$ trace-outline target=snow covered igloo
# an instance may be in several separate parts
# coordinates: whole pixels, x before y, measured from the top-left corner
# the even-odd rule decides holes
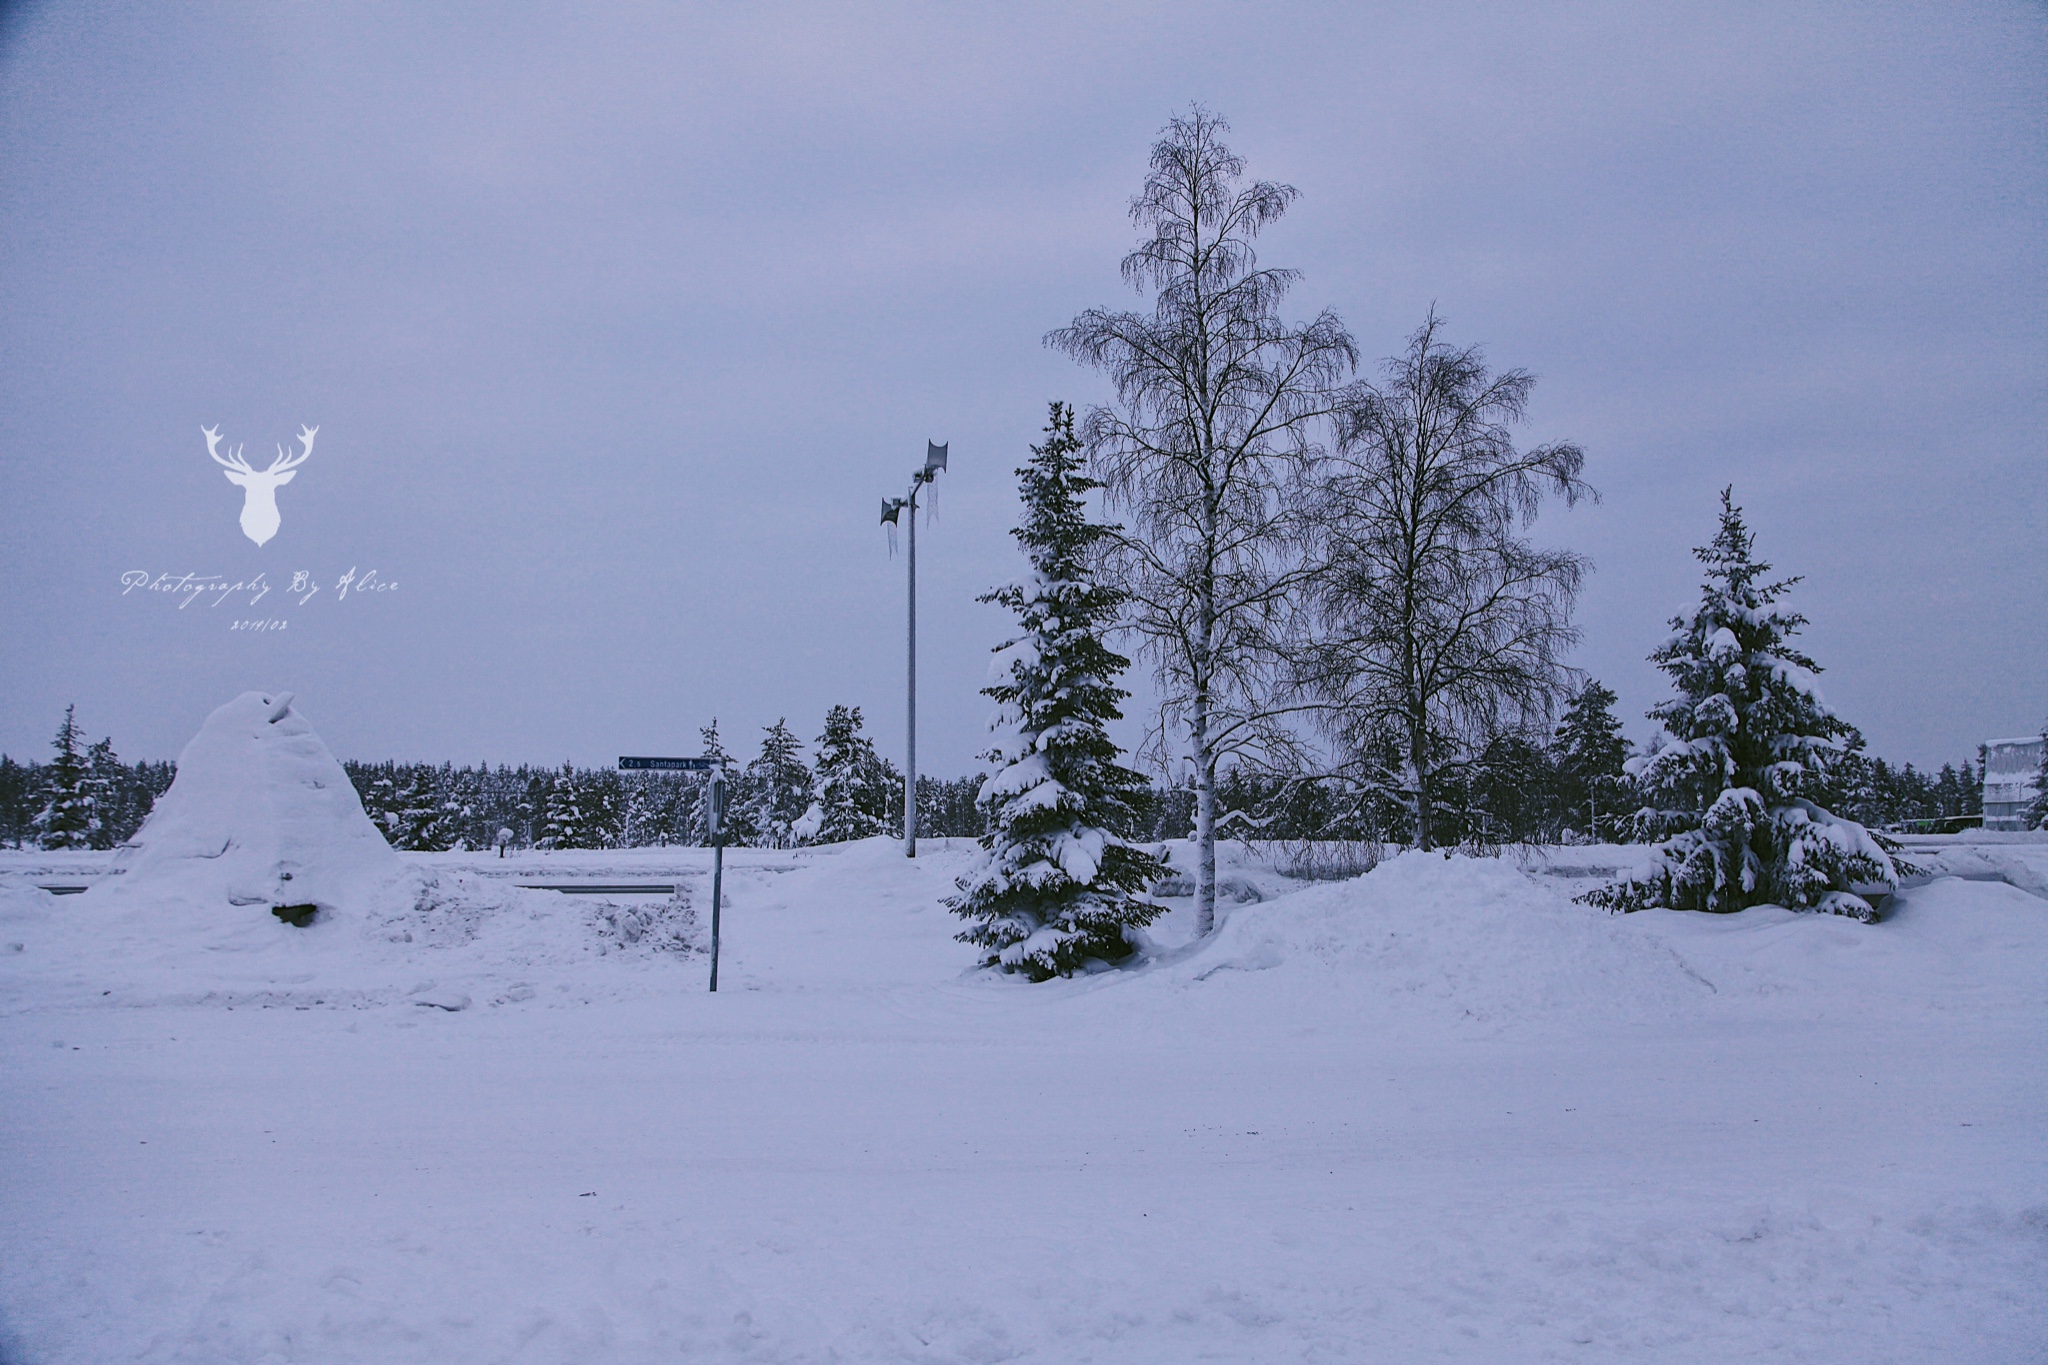
[[[244,920],[272,931],[346,913],[354,915],[401,894],[402,864],[364,810],[346,773],[286,693],[250,691],[216,709],[179,756],[174,782],[115,860],[116,870],[83,899],[173,917],[191,913],[215,928]]]

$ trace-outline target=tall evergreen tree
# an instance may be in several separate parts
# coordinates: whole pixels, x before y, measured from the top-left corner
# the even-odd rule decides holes
[[[862,731],[863,721],[860,709],[834,705],[828,712],[818,741],[816,829],[812,839],[823,844],[868,838],[887,833],[893,794],[890,789],[888,769]]]
[[[367,816],[396,848],[400,783],[395,762],[359,766],[351,775]]]
[[[744,776],[745,794],[744,809],[756,843],[765,847],[788,848],[799,843],[798,824],[813,801],[814,777],[802,758],[802,744],[781,719],[765,729],[760,753],[746,768]]]
[[[604,767],[584,774],[584,801],[591,841],[588,846],[595,848],[611,848],[624,846],[626,827],[626,789],[621,775],[615,767]]]
[[[543,833],[537,844],[544,849],[579,849],[602,847],[602,842],[591,808],[589,783],[566,761],[548,786],[543,824]]]
[[[37,766],[18,763],[9,756],[0,753],[0,838],[8,841],[18,848],[33,828],[33,812],[40,808],[36,787]]]
[[[1850,728],[1820,701],[1813,679],[1820,667],[1791,642],[1806,618],[1774,605],[1799,579],[1768,581],[1771,566],[1753,558],[1753,539],[1729,490],[1723,491],[1719,529],[1712,543],[1694,552],[1707,567],[1700,606],[1688,617],[1672,618],[1673,635],[1650,657],[1674,683],[1676,695],[1648,713],[1664,727],[1666,741],[1633,764],[1637,777],[1667,805],[1658,814],[1676,834],[1663,843],[1646,873],[1590,892],[1590,901],[1621,912],[1654,906],[1727,912],[1767,903],[1875,919],[1871,905],[1851,890],[1853,885],[1895,885],[1900,869],[1886,844],[1852,821],[1835,816],[1807,796],[1822,786]]]
[[[99,850],[110,850],[127,835],[121,830],[124,801],[131,776],[113,749],[110,736],[90,745],[87,754],[87,772],[86,785],[93,802],[95,818],[89,836],[90,847]]]
[[[1967,759],[1960,769],[1950,764],[1944,764],[1935,778],[1935,792],[1939,816],[1946,818],[1965,817],[1981,809],[1981,797],[1973,800],[1975,780],[1971,763]]]
[[[746,845],[755,842],[755,832],[750,822],[749,814],[733,781],[729,777],[727,804],[722,826],[725,843],[732,845]],[[712,842],[710,801],[712,783],[707,775],[694,779],[694,802],[688,828],[689,842],[695,846],[709,846]],[[724,772],[732,760],[723,746],[715,716],[709,724],[700,729],[702,756],[713,759]]]
[[[1143,891],[1163,870],[1158,860],[1128,842],[1147,785],[1140,775],[1119,765],[1117,748],[1105,729],[1128,693],[1114,684],[1129,662],[1109,649],[1101,636],[1114,620],[1123,595],[1094,580],[1090,552],[1111,529],[1086,519],[1084,498],[1098,483],[1082,474],[1071,408],[1054,402],[1046,439],[1019,474],[1026,524],[1013,532],[1032,566],[1029,578],[983,596],[1015,611],[1022,633],[997,649],[986,694],[997,702],[997,745],[986,755],[998,767],[979,793],[989,824],[982,851],[947,905],[970,924],[957,938],[983,949],[983,962],[1041,980],[1074,972],[1092,959],[1114,962],[1130,955],[1136,931],[1160,913]]]
[[[1446,794],[1463,798],[1454,804],[1460,840],[1487,846],[1555,840],[1567,811],[1561,810],[1558,792],[1561,784],[1555,755],[1549,749],[1516,733],[1498,736],[1446,786]]]
[[[620,777],[622,797],[620,846],[625,847],[640,847],[653,846],[668,842],[662,837],[663,793],[659,784],[647,780],[652,774],[636,774],[631,778]]]
[[[1629,790],[1624,765],[1631,748],[1613,711],[1617,695],[1597,679],[1589,679],[1570,701],[1556,729],[1554,751],[1566,826],[1585,829],[1589,838],[1598,841],[1603,833],[1610,839],[1619,838]]]
[[[69,706],[52,743],[56,756],[45,769],[45,804],[35,819],[40,846],[47,850],[91,848],[100,824],[90,762],[82,742],[83,733],[75,720],[75,706]]]
[[[393,847],[405,851],[439,852],[453,848],[461,832],[461,802],[454,796],[452,766],[445,765],[440,771],[425,763],[409,766],[397,782],[387,818],[386,835]]]

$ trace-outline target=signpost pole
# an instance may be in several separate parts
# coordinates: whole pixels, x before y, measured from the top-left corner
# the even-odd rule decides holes
[[[710,991],[717,992],[722,890],[722,871],[726,790],[724,769],[720,760],[710,756],[698,757],[621,756],[617,765],[621,771],[661,771],[708,772],[708,823],[713,849]]]
[[[723,817],[726,791],[723,770],[714,770],[710,784],[710,818],[714,857],[713,863],[711,931],[711,955],[709,989],[713,993],[717,992],[720,939],[720,913],[722,894]]]

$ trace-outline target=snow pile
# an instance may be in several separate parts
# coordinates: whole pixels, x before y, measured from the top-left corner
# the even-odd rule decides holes
[[[2034,896],[2048,900],[2048,836],[2026,841],[2015,836],[2011,841],[1977,842],[1984,837],[1980,833],[1967,842],[1953,837],[1933,837],[1909,841],[1905,856],[1929,876],[1951,876],[1980,881],[2002,881]]]
[[[216,709],[179,756],[176,779],[115,863],[121,874],[109,877],[87,895],[89,911],[129,911],[172,920],[180,931],[204,937],[214,947],[247,946],[285,927],[273,910],[283,907],[304,918],[360,915],[392,902],[406,870],[364,812],[351,781],[304,716],[294,709],[292,694],[251,691]]]
[[[195,1003],[308,1007],[405,1003],[429,985],[448,999],[498,1000],[531,987],[531,977],[620,953],[648,965],[695,952],[701,935],[686,884],[666,901],[617,904],[520,889],[464,869],[399,859],[367,816],[345,771],[286,694],[248,692],[216,710],[180,756],[176,779],[109,871],[84,896],[59,901],[30,886],[3,914],[22,944],[23,969],[58,995],[128,1005]],[[625,991],[660,986],[629,978]]]
[[[1719,1000],[1751,1017],[1812,1019],[1834,1014],[1879,1012],[1898,1022],[1950,1014],[2039,1019],[2048,1008],[2048,903],[2009,884],[1973,882],[1945,876],[1892,895],[1878,929],[1831,917],[1819,921],[1779,907],[1756,907],[1732,916],[1701,916],[1688,912],[1648,912],[1640,927],[1713,988]]]
[[[1390,1018],[1404,1014],[1418,1022],[1494,1025],[1547,1018],[1572,1021],[1659,1018],[1692,1009],[1713,992],[1667,949],[1641,934],[1618,931],[1610,915],[1572,902],[1565,890],[1504,861],[1410,850],[1352,881],[1324,885],[1233,911],[1218,932],[1170,968],[1176,981],[1208,981],[1225,972],[1288,968],[1290,991],[1318,983]]]

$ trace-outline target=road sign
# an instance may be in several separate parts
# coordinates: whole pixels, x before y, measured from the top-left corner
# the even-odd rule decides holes
[[[720,939],[720,913],[722,902],[722,871],[727,792],[723,760],[711,757],[620,756],[618,769],[632,771],[707,771],[711,773],[708,808],[709,832],[712,838],[713,856],[710,974],[709,990],[717,992]]]

